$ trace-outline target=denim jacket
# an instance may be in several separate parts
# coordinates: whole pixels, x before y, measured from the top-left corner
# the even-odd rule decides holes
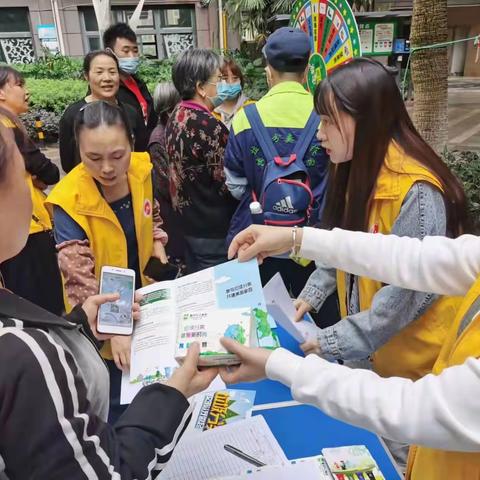
[[[413,321],[425,313],[427,309],[438,297],[437,295],[409,290],[390,285],[386,285],[377,292],[373,299],[370,309],[359,312],[357,277],[354,277],[353,288],[347,316],[331,327],[318,330],[317,338],[323,357],[332,360],[358,360],[366,358],[378,349],[397,333]],[[400,236],[407,236],[421,239],[426,236],[446,235],[446,211],[442,193],[428,182],[416,182],[406,196],[399,215],[394,224],[391,233]],[[307,302],[317,311],[325,300],[336,288],[336,270],[317,264],[317,268],[310,277],[299,297]]]

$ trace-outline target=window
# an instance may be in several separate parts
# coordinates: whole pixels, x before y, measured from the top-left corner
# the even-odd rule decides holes
[[[30,27],[28,17],[28,8],[0,8],[0,32],[4,33],[11,32],[30,32]]]
[[[142,11],[138,28],[136,33],[141,54],[148,58],[160,58],[170,57],[196,45],[195,28],[195,17],[194,8],[188,7],[171,8],[151,7],[145,7]],[[86,7],[80,9],[83,40],[86,52],[100,47],[100,39],[93,7]],[[113,22],[128,22],[133,14],[135,6],[124,8],[113,7],[112,16]]]
[[[86,52],[97,50],[101,48],[101,44],[97,20],[95,15],[94,8],[90,7],[84,8],[79,8],[82,37],[85,51]]]
[[[12,8],[0,8],[0,62],[13,63],[32,63],[35,59],[35,55],[31,30],[30,25],[28,8],[22,8],[14,7]]]

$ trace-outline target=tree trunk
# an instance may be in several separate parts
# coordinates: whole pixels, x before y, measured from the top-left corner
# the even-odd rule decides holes
[[[413,120],[417,129],[429,144],[438,152],[442,151],[448,142],[448,60],[447,47],[421,51],[413,54],[411,64],[414,89],[414,109]],[[414,0],[413,14],[411,30],[411,47],[418,47],[447,41],[448,34],[447,9],[447,0]]]

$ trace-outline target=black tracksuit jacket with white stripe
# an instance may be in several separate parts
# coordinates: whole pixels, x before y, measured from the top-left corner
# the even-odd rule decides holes
[[[169,458],[191,415],[189,403],[179,391],[167,386],[156,384],[143,388],[114,427],[108,425],[93,414],[86,396],[86,389],[71,355],[47,333],[53,329],[84,329],[91,335],[85,313],[77,307],[66,319],[59,318],[4,290],[0,290],[0,479],[51,480],[102,479],[146,479],[155,478]]]

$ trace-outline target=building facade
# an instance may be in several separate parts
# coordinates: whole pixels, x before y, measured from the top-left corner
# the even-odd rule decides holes
[[[82,57],[89,51],[101,48],[100,36],[92,2],[87,0],[0,0],[0,62],[13,63],[28,63],[42,56],[45,48],[73,57]],[[204,48],[219,48],[219,21],[217,0],[146,0],[142,12],[137,32],[141,52],[145,57],[160,59],[173,56],[193,46]],[[111,0],[112,22],[128,22],[138,2],[129,0]]]

